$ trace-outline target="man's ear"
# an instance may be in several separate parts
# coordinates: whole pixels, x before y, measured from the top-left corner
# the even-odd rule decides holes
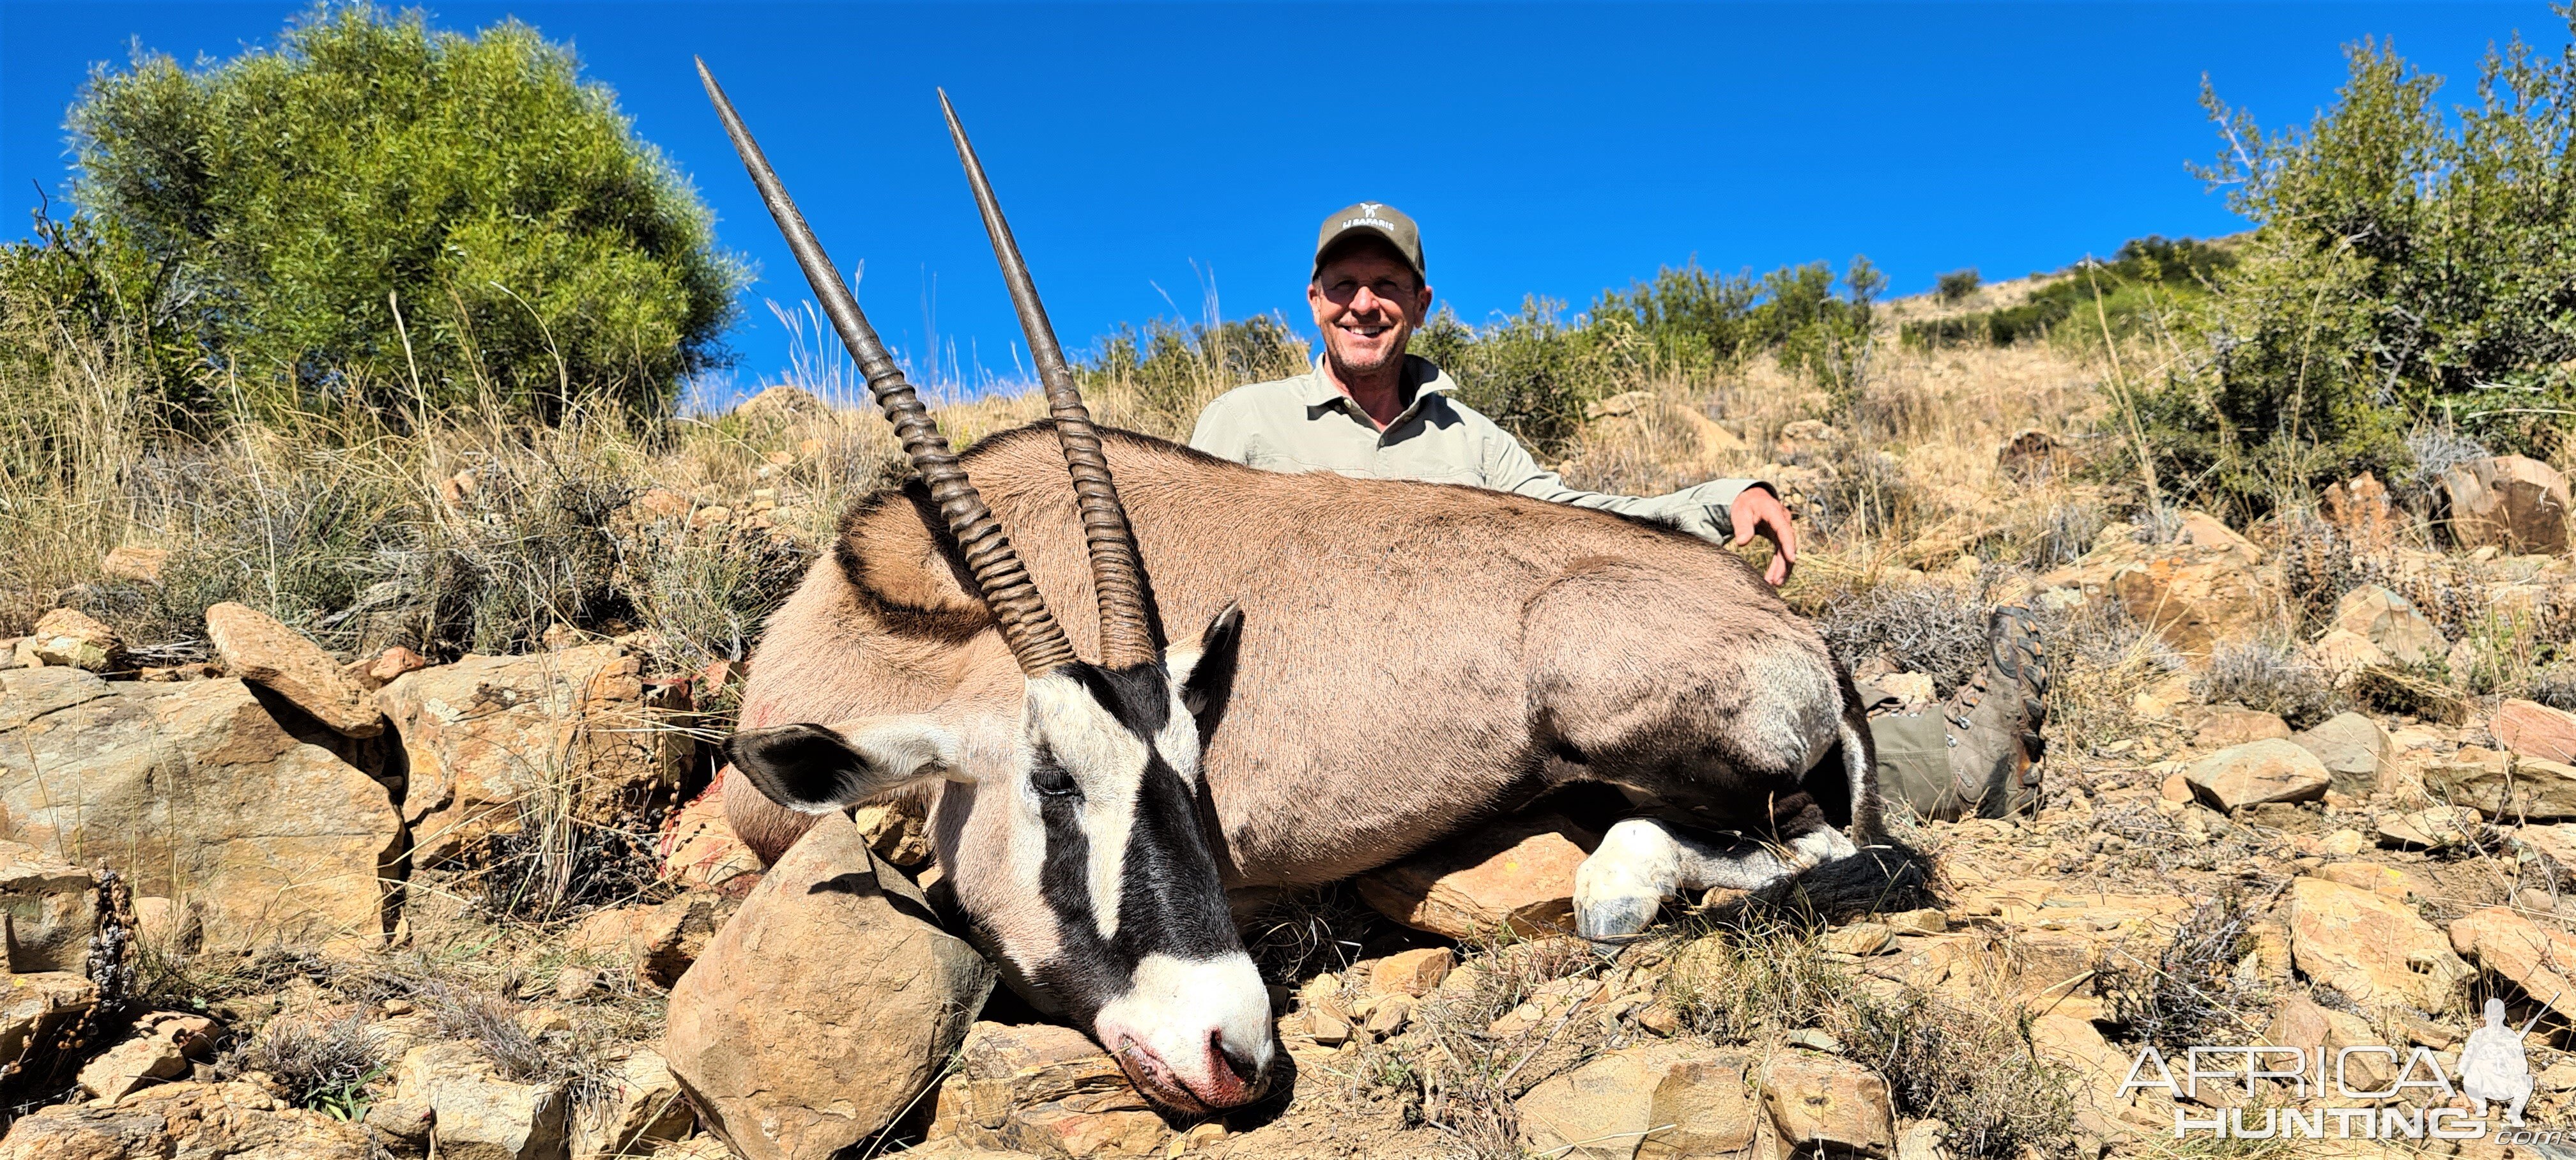
[[[1167,668],[1180,692],[1185,709],[1194,716],[1204,717],[1212,706],[1221,703],[1231,682],[1239,645],[1242,616],[1238,603],[1230,602],[1209,622],[1195,648],[1187,647],[1170,650],[1166,657]]]
[[[928,717],[901,716],[861,720],[838,728],[805,723],[739,731],[723,746],[728,761],[771,801],[794,811],[818,814],[834,812],[889,793],[915,781],[934,777],[959,778],[957,737]]]

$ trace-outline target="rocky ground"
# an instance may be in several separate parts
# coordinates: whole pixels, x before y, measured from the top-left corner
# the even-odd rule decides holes
[[[1267,900],[1245,929],[1270,981],[1293,1075],[1270,1103],[1212,1122],[1173,1120],[1148,1107],[1092,1042],[1029,1011],[938,918],[936,875],[916,817],[882,806],[821,830],[765,875],[725,830],[707,786],[735,664],[663,672],[654,640],[561,631],[539,652],[431,664],[401,648],[344,658],[240,604],[205,610],[210,660],[177,664],[66,608],[0,652],[0,899],[10,984],[0,1004],[0,1158],[799,1156],[1771,1156],[2380,1155],[2380,1142],[2175,1141],[2174,1118],[2331,1107],[2283,1079],[2121,1092],[2141,1049],[2248,1043],[2425,1050],[2451,1075],[2490,995],[2528,1035],[2533,1124],[2576,1124],[2576,714],[2576,681],[2554,663],[2576,623],[2565,482],[2548,465],[2505,457],[2455,467],[2440,528],[2366,477],[2257,527],[2186,512],[2130,520],[2075,468],[2101,451],[2070,435],[1923,433],[1901,463],[1816,420],[1770,421],[1649,391],[1605,401],[1565,469],[1597,487],[1748,470],[1779,481],[1825,542],[1791,591],[1859,670],[1923,706],[1959,685],[1958,658],[1993,603],[2038,610],[2055,671],[2043,805],[2033,817],[1903,825],[1940,868],[1933,905],[1830,922],[1723,897],[1684,900],[1639,944],[1600,951],[1566,937],[1572,871],[1612,815],[1578,794],[1321,894]],[[641,493],[633,518],[695,529],[752,524],[805,498]],[[1923,517],[1875,540],[1831,519],[1900,479]],[[2519,1156],[2524,1145],[2422,1140],[2400,1151]],[[1905,371],[1932,398],[1959,372],[1933,359]],[[105,565],[147,584],[159,560],[135,549]],[[2396,1107],[2454,1102],[2415,1088]]]

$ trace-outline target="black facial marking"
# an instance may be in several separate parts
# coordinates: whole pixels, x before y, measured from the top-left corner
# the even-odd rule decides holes
[[[1046,837],[1039,891],[1058,921],[1061,943],[1057,958],[1032,970],[1030,978],[1075,1019],[1088,1022],[1103,1005],[1130,989],[1136,964],[1155,952],[1183,959],[1204,959],[1241,949],[1199,816],[1196,789],[1152,746],[1170,716],[1170,685],[1158,665],[1115,671],[1078,663],[1067,670],[1111,716],[1146,742],[1148,755],[1125,848],[1117,934],[1101,939],[1090,892],[1090,843],[1080,824],[1080,792],[1054,793],[1047,787],[1075,783],[1042,738],[1033,755],[1031,779]]]

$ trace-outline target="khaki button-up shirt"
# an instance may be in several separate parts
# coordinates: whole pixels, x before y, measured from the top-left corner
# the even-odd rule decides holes
[[[1454,382],[1429,360],[1407,355],[1406,381],[1413,384],[1409,403],[1381,433],[1353,400],[1339,391],[1317,365],[1304,375],[1241,387],[1218,397],[1203,412],[1188,443],[1195,449],[1261,469],[1286,472],[1327,470],[1350,476],[1472,485],[1550,501],[1669,521],[1692,534],[1722,542],[1732,536],[1730,504],[1746,487],[1769,486],[1750,479],[1721,479],[1657,497],[1618,496],[1570,488],[1556,472],[1543,470],[1517,440],[1483,415],[1449,397]]]

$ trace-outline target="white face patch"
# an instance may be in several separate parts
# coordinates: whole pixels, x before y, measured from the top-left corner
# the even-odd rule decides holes
[[[1271,1033],[1269,996],[1250,957],[1238,951],[1208,960],[1185,960],[1162,954],[1147,955],[1135,969],[1131,990],[1104,1006],[1095,1018],[1095,1035],[1114,1055],[1128,1042],[1147,1051],[1195,1095],[1223,1092],[1233,1081],[1219,1071],[1227,1065],[1211,1053],[1212,1042],[1221,1042],[1227,1051],[1261,1069],[1269,1066],[1276,1049]]]
[[[1031,745],[1041,739],[1050,747],[1059,766],[1073,778],[1081,793],[1080,824],[1088,843],[1087,875],[1096,930],[1103,941],[1113,939],[1118,929],[1126,852],[1148,756],[1147,745],[1094,699],[1080,681],[1053,673],[1030,679],[1027,687]],[[1043,840],[1035,848],[1043,858]]]

